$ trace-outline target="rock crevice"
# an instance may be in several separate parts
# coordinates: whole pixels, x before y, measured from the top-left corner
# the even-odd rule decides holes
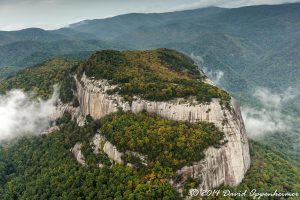
[[[76,80],[77,90],[77,96],[80,106],[80,111],[83,116],[90,115],[95,119],[99,119],[111,113],[116,112],[120,109],[136,113],[144,110],[148,112],[158,114],[168,119],[186,121],[193,123],[200,121],[210,122],[216,125],[220,130],[224,132],[224,144],[218,148],[210,147],[204,152],[205,156],[203,160],[196,162],[191,166],[186,166],[176,172],[181,181],[172,183],[174,187],[180,187],[182,182],[189,177],[200,178],[202,183],[198,189],[211,189],[219,186],[223,184],[231,186],[236,186],[241,182],[246,172],[250,166],[250,159],[249,148],[245,128],[239,107],[237,103],[233,98],[231,101],[231,111],[222,107],[218,99],[213,99],[211,103],[207,104],[199,104],[193,101],[185,101],[178,99],[166,102],[148,101],[135,97],[131,104],[125,101],[122,96],[116,94],[112,95],[107,94],[107,91],[113,89],[118,86],[111,85],[105,80],[95,80],[89,79],[84,73],[80,81]]]

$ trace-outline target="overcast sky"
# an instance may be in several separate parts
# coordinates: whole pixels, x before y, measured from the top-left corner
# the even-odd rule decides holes
[[[104,18],[126,13],[139,12],[147,13],[152,12],[162,12],[197,8],[210,6],[229,7],[238,7],[250,5],[269,4],[277,4],[291,2],[299,2],[300,0],[0,0],[0,30],[17,30],[30,27],[37,27],[45,29],[55,29],[76,22],[87,19],[93,19]]]

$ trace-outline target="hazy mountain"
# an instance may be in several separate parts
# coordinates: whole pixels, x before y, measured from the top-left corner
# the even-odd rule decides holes
[[[185,11],[155,14],[127,14],[105,19],[86,20],[55,31],[45,31],[38,29],[31,29],[13,32],[0,32],[4,44],[21,41],[51,42],[64,39],[81,40],[99,40],[109,41],[129,49],[133,47],[140,49],[162,47],[175,48],[188,54],[192,54],[201,58],[202,65],[212,70],[222,70],[227,76],[222,84],[229,90],[236,91],[253,86],[263,86],[278,90],[283,90],[290,86],[296,87],[299,83],[298,77],[300,74],[298,65],[299,61],[297,56],[300,48],[297,42],[300,36],[300,4],[286,4],[282,5],[262,6],[254,6],[230,9],[212,7]],[[11,62],[8,54],[10,49],[2,50],[2,57],[8,57],[8,62],[0,61],[6,65],[13,65],[15,61]],[[85,44],[85,50],[93,51],[95,48]],[[58,50],[56,54],[61,54],[60,49],[54,45],[52,51]],[[241,79],[244,84],[234,84],[236,79]],[[30,48],[24,48],[24,52],[30,50]],[[72,50],[77,52],[77,47]],[[20,61],[17,65],[23,65]],[[233,74],[237,73],[238,77]]]
[[[22,41],[11,43],[4,45],[0,46],[0,66],[13,66],[22,67],[31,66],[39,63],[47,59],[55,57],[76,58],[84,58],[89,55],[93,51],[104,49],[122,49],[122,45],[116,45],[112,43],[98,40],[59,40],[50,42],[26,41]]]
[[[137,14],[135,13],[131,14],[127,14],[105,19],[97,20],[88,20],[73,24],[72,24],[67,28],[79,32],[92,34],[101,39],[113,39],[117,37],[133,31],[141,27],[156,27],[160,25],[172,23],[178,20],[187,20],[193,17],[206,17],[219,12],[224,9],[212,7],[214,8],[209,8],[187,11],[157,14]],[[61,31],[66,31],[64,29],[56,31],[61,34]]]
[[[40,29],[32,29],[10,32],[0,32],[2,45],[10,43],[9,47],[1,47],[1,65],[27,65],[29,62],[16,61],[10,58],[13,49],[17,48],[25,52],[24,56],[35,52],[38,44],[32,43],[34,51],[29,47],[20,47],[20,43],[10,44],[19,41],[31,41],[45,43],[54,42],[60,40],[68,40],[79,41],[80,45],[84,46],[84,50],[94,51],[98,45],[83,44],[87,40],[98,40],[114,42],[113,47],[121,46],[128,49],[134,48],[139,49],[162,47],[174,48],[188,54],[192,54],[201,58],[201,64],[212,70],[220,70],[227,74],[226,79],[222,83],[228,90],[237,91],[254,86],[262,86],[278,90],[285,90],[288,86],[297,87],[300,83],[298,78],[300,74],[299,65],[299,45],[298,41],[300,36],[300,4],[291,4],[264,6],[254,6],[230,9],[212,7],[185,11],[156,14],[127,14],[105,19],[86,20],[55,31],[44,31]],[[55,55],[66,54],[61,49],[64,44],[68,50],[70,44],[63,43],[59,45],[42,45],[38,51],[45,54],[56,51]],[[79,48],[72,48],[67,53],[77,52]],[[236,84],[236,79],[241,79],[240,84]],[[103,45],[107,48],[111,46]]]
[[[2,45],[20,41],[33,41],[46,42],[53,41],[66,38],[64,37],[66,36],[51,33],[42,29],[36,28],[28,28],[30,29],[26,29],[18,31],[1,31],[0,34],[0,45]]]
[[[285,156],[263,145],[250,140],[250,154],[249,145],[239,107],[230,97],[227,92],[209,83],[195,64],[192,59],[174,50],[159,49],[150,51],[118,51],[110,50],[98,51],[84,61],[75,61],[60,59],[51,59],[36,66],[27,68],[0,82],[0,106],[6,122],[5,126],[1,126],[0,149],[0,194],[3,199],[74,199],[78,198],[103,199],[184,199],[190,188],[212,187],[221,186],[220,191],[227,189],[238,192],[256,188],[262,193],[271,190],[290,193],[299,191],[300,168],[286,160]],[[49,128],[47,134],[40,134],[41,127]],[[233,183],[238,178],[243,178],[243,183]],[[48,113],[56,112],[50,122]],[[223,200],[224,196],[220,195],[212,199]],[[254,199],[249,195],[242,199]],[[9,91],[18,88],[24,91]],[[59,95],[61,102],[56,102]],[[39,101],[31,101],[37,97]],[[186,102],[192,102],[188,107]],[[53,85],[59,86],[56,90]]]
[[[0,66],[27,66],[35,64],[51,57],[58,56],[77,58],[84,58],[94,51],[100,49],[144,49],[162,47],[173,48],[192,56],[214,81],[232,93],[243,105],[252,106],[258,109],[264,106],[252,95],[258,87],[265,87],[281,96],[288,95],[284,92],[289,88],[297,92],[300,87],[300,3],[279,5],[253,6],[230,9],[212,7],[185,11],[156,14],[141,14],[133,13],[105,19],[86,20],[55,31],[46,31],[39,29],[31,29],[9,32],[0,32]],[[282,130],[277,134],[271,136],[267,135],[263,140],[269,141],[269,146],[275,147],[277,151],[288,152],[287,157],[292,154],[293,160],[299,159],[299,148],[289,144],[298,142],[290,132],[297,133],[298,129],[293,121],[293,131]],[[290,118],[299,119],[300,110],[299,95],[284,103],[280,111]]]

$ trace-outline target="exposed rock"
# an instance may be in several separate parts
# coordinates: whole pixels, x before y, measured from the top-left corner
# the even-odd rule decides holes
[[[103,148],[101,144],[102,142],[106,142],[105,138],[101,135],[99,134],[95,134],[92,140],[92,144],[94,149],[93,153],[96,154],[100,153],[100,152]]]
[[[126,153],[130,154],[138,158],[140,159],[138,160],[140,160],[142,165],[147,166],[148,166],[148,162],[146,156],[141,154],[137,152],[133,152],[127,151]]]
[[[79,164],[80,163],[81,165],[85,165],[85,159],[81,151],[82,145],[81,143],[76,143],[74,147],[71,149],[72,153]]]
[[[72,120],[76,120],[76,121],[79,126],[83,126],[85,118],[82,115],[79,107],[74,107],[70,104],[63,104],[62,102],[58,102],[57,106],[56,106],[55,110],[49,117],[50,120],[53,121],[57,120],[57,119],[62,117],[65,112],[69,112],[71,114],[72,118]],[[42,133],[43,134],[47,134],[51,133],[60,129],[60,127],[54,124],[52,124],[49,128]]]
[[[84,119],[85,119],[81,113],[80,108],[78,107],[74,107],[70,104],[64,104],[60,102],[56,107],[56,109],[55,111],[50,117],[51,120],[55,120],[61,117],[62,117],[65,112],[69,112],[72,116],[72,119],[76,121],[79,126],[83,126],[84,124]]]
[[[43,134],[48,134],[53,132],[56,131],[60,130],[60,127],[55,125],[54,126],[50,126],[47,130],[42,133]]]
[[[95,148],[94,149],[94,153],[99,153],[99,151],[102,151],[108,155],[109,159],[116,162],[117,163],[122,164],[124,163],[121,157],[122,157],[123,153],[119,152],[116,147],[116,146],[111,143],[108,141],[107,141],[105,137],[100,134],[95,134],[94,138],[93,139],[93,143]]]
[[[205,152],[205,159],[195,163],[191,166],[184,167],[177,172],[178,176],[182,177],[180,181],[174,182],[174,186],[179,188],[185,179],[190,176],[194,177],[198,177],[203,181],[199,189],[209,189],[217,187],[223,184],[231,186],[236,186],[241,182],[250,165],[250,158],[248,142],[244,125],[238,105],[234,99],[231,100],[231,110],[222,109],[218,99],[213,99],[210,104],[198,104],[194,102],[183,101],[179,99],[167,102],[160,102],[143,100],[136,97],[131,104],[125,101],[121,95],[109,95],[105,92],[118,86],[112,86],[105,80],[92,80],[83,75],[80,82],[76,80],[77,88],[77,94],[81,111],[83,115],[91,115],[94,119],[98,119],[121,109],[125,111],[131,111],[135,113],[145,110],[148,112],[155,113],[172,120],[177,120],[188,121],[192,123],[199,121],[204,121],[213,123],[225,134],[224,141],[228,141],[219,148],[209,147]],[[110,157],[120,161],[121,156],[117,152],[116,148],[111,144],[106,142],[103,148],[107,152]]]
[[[96,133],[92,140],[92,143],[94,147],[94,153],[97,154],[101,152],[99,151],[102,151],[107,154],[110,159],[111,160],[119,164],[123,164],[124,162],[122,159],[122,155],[125,154],[118,151],[116,146],[110,143],[101,133]],[[145,156],[137,152],[126,151],[125,153],[128,154],[130,154],[140,159],[143,165],[147,166],[148,165],[147,160]],[[132,167],[133,166],[131,163],[127,163],[127,165]]]

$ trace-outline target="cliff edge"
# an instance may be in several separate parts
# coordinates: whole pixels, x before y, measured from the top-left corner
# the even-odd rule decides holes
[[[236,186],[241,182],[246,172],[250,166],[250,159],[249,148],[245,128],[239,107],[236,101],[232,98],[227,99],[227,103],[220,97],[214,96],[207,102],[199,101],[200,92],[196,95],[190,95],[186,98],[179,95],[165,100],[153,100],[141,92],[141,95],[133,93],[130,98],[122,93],[123,82],[118,82],[111,78],[101,78],[87,75],[94,63],[85,63],[81,70],[82,74],[76,77],[76,95],[79,101],[80,111],[83,116],[89,115],[95,119],[99,119],[119,110],[128,111],[135,113],[143,111],[151,113],[155,113],[170,120],[183,121],[194,123],[201,121],[213,123],[217,128],[225,134],[221,145],[217,147],[210,147],[205,150],[205,158],[188,166],[186,166],[177,171],[178,179],[169,181],[179,192],[183,182],[190,177],[201,180],[199,187],[200,190],[212,189],[224,184],[230,186]],[[179,72],[181,76],[188,76],[190,72],[185,69]],[[196,81],[203,82],[207,78],[202,76],[202,81],[197,77]],[[170,69],[171,73],[178,73],[177,69]],[[148,60],[153,59],[153,55],[148,55]],[[97,56],[98,61],[105,58]],[[160,71],[164,70],[156,63]],[[135,51],[131,57],[137,56]],[[129,79],[125,84],[129,87],[127,83],[131,83]],[[131,69],[122,69],[125,70],[133,70]],[[102,67],[102,64],[98,69]]]

